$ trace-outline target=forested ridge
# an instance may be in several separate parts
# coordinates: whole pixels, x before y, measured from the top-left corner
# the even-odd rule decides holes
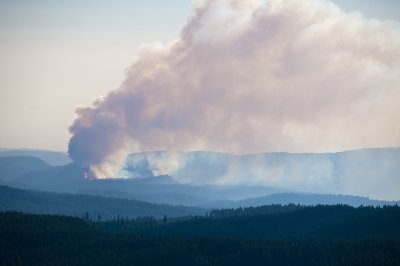
[[[400,208],[396,206],[378,208],[370,207],[326,206],[304,207],[295,210],[295,206],[270,206],[278,212],[265,214],[267,207],[236,210],[216,210],[204,217],[189,217],[177,219],[164,218],[157,220],[151,217],[132,219],[119,218],[114,221],[103,222],[86,220],[78,217],[24,214],[16,212],[0,212],[0,265],[364,265],[400,265],[400,241],[399,226]],[[273,227],[280,223],[280,231]],[[225,214],[218,218],[218,212]],[[233,215],[226,215],[227,211]]]
[[[400,240],[400,207],[396,206],[372,207],[360,207],[356,208],[344,205],[321,205],[310,207],[295,205],[272,205],[267,206],[232,209],[212,210],[209,215],[183,218],[156,220],[149,217],[129,220],[109,221],[94,224],[98,228],[109,233],[124,233],[152,235],[191,236],[224,237],[260,238],[269,239],[365,239],[372,238]]]

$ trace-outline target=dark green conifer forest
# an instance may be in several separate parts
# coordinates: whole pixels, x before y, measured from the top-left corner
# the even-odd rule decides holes
[[[307,207],[295,205],[272,205],[268,206],[234,209],[214,210],[205,216],[194,216],[156,219],[152,217],[129,219],[118,217],[111,221],[92,220],[81,217],[24,214],[16,212],[0,212],[0,265],[364,265],[400,265],[400,210],[399,206],[385,207],[377,207],[321,206]]]

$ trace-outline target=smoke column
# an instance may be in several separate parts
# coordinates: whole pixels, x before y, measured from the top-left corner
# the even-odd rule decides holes
[[[157,150],[181,151],[200,150],[210,150],[234,153],[248,153],[278,151],[332,151],[375,146],[400,146],[400,29],[397,23],[366,19],[357,13],[345,13],[328,1],[316,0],[292,1],[271,0],[264,2],[239,0],[215,0],[209,1],[198,7],[182,31],[179,39],[169,45],[149,45],[144,48],[138,59],[129,69],[125,80],[120,87],[87,107],[77,109],[77,117],[70,129],[72,136],[69,143],[69,154],[75,162],[91,167],[99,176],[113,175],[110,170],[129,152]]]

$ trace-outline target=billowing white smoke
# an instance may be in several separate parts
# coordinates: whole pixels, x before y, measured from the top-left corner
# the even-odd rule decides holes
[[[132,154],[127,157],[123,165],[121,165],[121,168],[117,170],[116,176],[126,178],[145,178],[155,176],[169,175],[173,175],[179,170],[183,168],[185,164],[185,157],[182,153],[170,152],[152,152],[148,153],[138,153]]]
[[[371,146],[400,146],[400,32],[398,24],[367,20],[357,13],[346,14],[327,1],[311,0],[294,1],[286,0],[269,0],[262,4],[257,1],[233,0],[213,0],[198,8],[183,30],[179,39],[169,46],[148,46],[128,71],[126,79],[121,87],[89,107],[77,109],[78,117],[70,128],[72,135],[69,145],[69,152],[72,159],[81,164],[92,166],[99,176],[105,175],[109,166],[119,162],[118,153],[154,150],[210,150],[239,153],[278,151],[309,151],[340,150]]]

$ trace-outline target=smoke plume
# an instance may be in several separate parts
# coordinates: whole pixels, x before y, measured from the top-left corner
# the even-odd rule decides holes
[[[110,175],[108,168],[117,163],[124,153],[154,150],[185,151],[196,150],[210,150],[234,153],[250,153],[276,151],[333,151],[374,146],[400,146],[400,27],[396,23],[365,19],[358,13],[345,13],[328,1],[316,0],[293,1],[287,0],[269,0],[264,3],[246,0],[211,0],[198,7],[182,31],[179,39],[168,45],[147,45],[141,53],[138,60],[128,69],[126,78],[121,87],[89,106],[77,110],[78,116],[70,128],[72,135],[69,145],[69,153],[72,159],[81,164],[90,166],[100,175]]]

